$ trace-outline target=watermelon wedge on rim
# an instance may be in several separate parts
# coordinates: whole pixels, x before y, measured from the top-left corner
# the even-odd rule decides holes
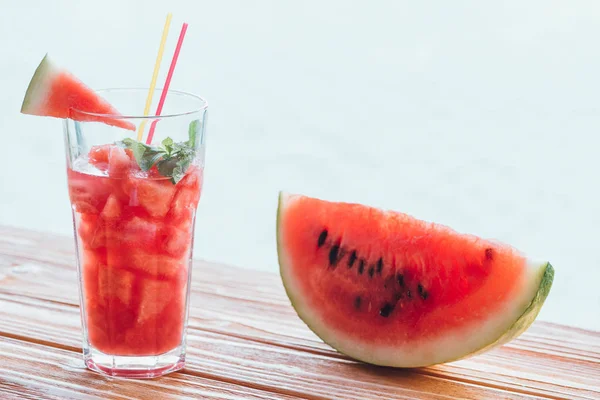
[[[28,86],[21,108],[21,113],[32,115],[54,117],[63,119],[70,118],[80,121],[91,121],[100,122],[129,130],[136,130],[135,124],[123,119],[115,118],[121,114],[92,89],[78,79],[68,71],[55,65],[46,54],[37,68]],[[72,110],[82,111],[74,114]]]
[[[277,220],[277,242],[281,277],[288,296],[299,317],[325,342],[342,353],[362,361],[383,366],[418,367],[453,361],[485,351],[514,339],[528,328],[537,316],[551,288],[555,271],[550,263],[530,260],[510,246],[457,232],[445,226],[420,220],[399,212],[386,211],[358,204],[327,201],[300,195],[280,193]]]

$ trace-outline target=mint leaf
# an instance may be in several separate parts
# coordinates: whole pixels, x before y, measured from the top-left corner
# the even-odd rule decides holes
[[[166,137],[161,143],[163,148],[164,148],[168,155],[170,155],[173,149],[173,141],[170,137]]]
[[[136,160],[138,164],[142,170],[147,171],[152,168],[152,166],[165,156],[167,155],[163,150],[147,149],[144,153],[142,157],[141,161]]]
[[[197,143],[196,139],[200,124],[200,120],[194,120],[189,124],[188,133],[189,139],[187,143],[188,146],[192,149],[196,149],[197,147]]]
[[[172,183],[175,184],[177,183],[184,177],[187,170],[191,164],[191,158],[184,155],[180,153],[178,157],[171,158],[166,160],[162,160],[157,163],[157,168],[160,174],[167,177],[171,177]]]
[[[173,138],[167,137],[161,142],[163,146],[163,147],[168,148],[172,147],[173,143],[174,143],[172,139]]]
[[[174,154],[178,154],[185,151],[190,148],[186,145],[188,144],[184,142],[185,143],[174,143],[172,149],[173,149],[172,152]]]
[[[176,143],[172,139],[168,137],[162,141],[160,146],[151,146],[129,138],[127,138],[115,144],[132,150],[135,159],[140,168],[144,171],[149,171],[155,164],[159,173],[163,176],[171,178],[172,183],[175,184],[181,180],[185,175],[195,156],[195,150],[189,143],[195,144],[195,133],[198,125],[193,123],[198,121],[193,121],[190,125],[189,133],[190,137],[189,141]]]
[[[117,144],[132,150],[135,159],[137,163],[143,171],[148,171],[157,162],[162,158],[167,155],[166,151],[164,149],[151,146],[142,143],[129,138],[127,138],[117,143]]]
[[[121,141],[115,143],[122,147],[128,147],[134,143],[136,143],[136,141],[130,138],[126,138]]]
[[[177,184],[185,175],[185,171],[182,167],[178,166],[173,170],[171,180],[173,184]]]
[[[177,160],[173,159],[165,159],[167,160],[162,160],[157,163],[157,168],[160,174],[166,177],[171,177],[173,173],[173,170],[176,168],[177,164]]]
[[[191,157],[182,156],[177,162],[175,167],[174,167],[171,175],[171,179],[174,184],[178,183],[184,176],[191,163]]]

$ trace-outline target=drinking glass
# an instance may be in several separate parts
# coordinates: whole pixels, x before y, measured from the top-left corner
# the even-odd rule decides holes
[[[88,368],[107,375],[134,378],[153,378],[181,369],[185,365],[186,336],[191,278],[195,214],[202,187],[205,152],[205,129],[207,117],[207,102],[198,96],[176,91],[168,91],[161,116],[142,116],[148,89],[105,89],[97,93],[119,110],[120,115],[100,115],[74,109],[64,123],[68,186],[73,215],[83,336],[83,357]],[[150,147],[146,143],[149,131],[154,131]],[[158,88],[153,97],[158,98],[161,92]]]

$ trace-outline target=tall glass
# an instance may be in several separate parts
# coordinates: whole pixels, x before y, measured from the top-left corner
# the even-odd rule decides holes
[[[182,369],[185,362],[187,322],[191,274],[195,213],[202,189],[205,148],[205,126],[207,118],[207,102],[200,97],[176,91],[169,91],[161,117],[140,117],[148,91],[144,89],[110,89],[99,91],[100,95],[115,107],[123,115],[99,115],[71,109],[71,119],[65,120],[64,126],[69,194],[72,206],[77,256],[80,300],[83,331],[83,354],[86,365],[92,370],[113,376],[136,378],[151,378]],[[150,130],[154,131],[151,147],[145,145]],[[161,93],[158,89],[153,98],[158,99]],[[137,141],[139,132],[143,133],[141,141]]]

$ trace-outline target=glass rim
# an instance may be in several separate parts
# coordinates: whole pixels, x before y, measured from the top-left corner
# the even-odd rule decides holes
[[[184,96],[189,98],[193,98],[201,102],[201,107],[194,107],[189,111],[175,113],[156,115],[133,115],[111,114],[84,111],[73,107],[69,108],[79,114],[102,118],[119,119],[140,119],[147,120],[173,118],[189,115],[200,112],[208,108],[208,101],[201,96],[188,92],[178,90],[168,89],[167,95],[171,93]],[[107,88],[95,89],[94,92],[98,93],[115,91],[142,91],[149,92],[149,87],[111,87]],[[162,91],[162,88],[155,88],[154,91],[158,92]]]

